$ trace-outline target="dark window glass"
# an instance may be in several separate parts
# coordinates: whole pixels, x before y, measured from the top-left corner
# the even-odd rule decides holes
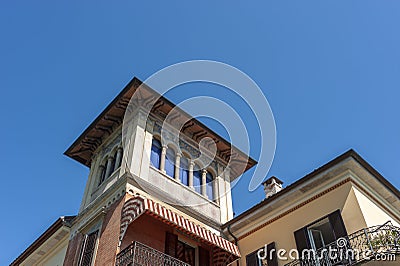
[[[161,144],[159,140],[153,139],[152,144],[150,159],[152,165],[158,169],[160,168],[161,147]]]
[[[255,251],[251,253],[246,256],[246,266],[262,266],[262,265],[259,259],[258,258],[257,254],[258,250]]]
[[[207,172],[206,179],[206,191],[208,199],[213,200],[213,178],[212,174]]]
[[[100,186],[103,182],[105,178],[106,167],[107,166],[103,165],[101,166],[100,167],[100,176],[98,185]]]
[[[110,177],[115,170],[116,170],[115,167],[116,159],[115,161],[116,157],[114,156],[111,162],[111,166],[110,167],[111,171],[110,172]]]
[[[187,158],[183,156],[180,161],[180,180],[182,184],[187,185],[188,185],[189,169],[189,162],[188,158]]]
[[[202,175],[201,171],[197,165],[195,165],[195,168],[193,172],[193,185],[196,192],[201,193],[201,183]]]
[[[192,266],[196,265],[195,264],[195,248],[192,247],[180,241],[178,241],[177,248],[177,259],[186,263]],[[204,266],[206,265],[201,265]]]
[[[168,176],[173,177],[174,177],[175,169],[175,152],[173,149],[169,148],[167,150],[165,164],[165,171]]]
[[[347,236],[347,232],[339,210],[338,210],[320,219],[310,225],[307,226],[298,230],[294,233],[297,247],[300,255],[304,249],[311,249],[318,250],[330,244],[335,242],[338,238]]]
[[[121,167],[122,163],[123,155],[124,153],[122,147],[121,149],[121,153],[120,151],[121,155],[118,162],[117,161],[118,167]],[[118,154],[118,151],[117,152]]]
[[[266,251],[265,247],[261,247],[246,256],[246,266],[262,266],[266,265],[271,266],[278,266],[278,262],[276,253],[275,242],[274,242],[267,244],[267,249]],[[260,254],[260,258],[258,257],[258,253],[261,249]],[[267,253],[268,254],[265,254],[265,250]]]

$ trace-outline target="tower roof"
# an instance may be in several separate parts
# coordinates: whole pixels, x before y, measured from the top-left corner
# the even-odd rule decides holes
[[[122,124],[126,110],[132,96],[142,83],[138,78],[134,77],[114,99],[87,128],[83,132],[65,152],[64,154],[73,159],[89,167],[93,154],[99,146],[103,143],[104,139],[112,133],[115,128]],[[256,161],[237,148],[233,146],[226,140],[212,130],[165,98],[147,86],[142,86],[141,88],[145,87],[145,91],[141,89],[140,100],[145,102],[154,97],[160,97],[153,106],[151,112],[159,116],[166,116],[172,109],[179,110],[179,117],[175,119],[181,119],[186,122],[182,129],[183,133],[190,135],[192,139],[198,142],[205,137],[213,139],[217,147],[217,155],[227,162],[231,159],[231,178],[233,179],[242,173],[237,169],[243,169],[243,163],[246,171],[257,163]]]

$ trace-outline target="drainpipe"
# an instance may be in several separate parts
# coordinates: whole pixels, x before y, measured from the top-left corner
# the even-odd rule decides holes
[[[238,244],[238,240],[236,236],[232,234],[234,233],[231,232],[231,225],[228,225],[227,229],[229,234],[233,237],[235,245],[239,248]],[[237,260],[236,263],[237,266],[238,266],[240,265],[239,261],[241,260]]]

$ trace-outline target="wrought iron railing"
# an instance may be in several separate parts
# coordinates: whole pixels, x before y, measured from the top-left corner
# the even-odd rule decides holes
[[[190,266],[190,265],[179,260],[164,253],[152,248],[145,245],[139,242],[134,242],[123,250],[117,255],[116,262],[116,266],[156,266],[154,265],[161,266]]]
[[[355,264],[373,259],[384,254],[389,254],[393,256],[400,255],[400,228],[395,226],[394,227],[390,221],[382,225],[362,229],[344,238],[340,238],[339,240],[329,244],[322,248],[315,251],[307,250],[305,256],[301,256],[305,254],[299,254],[302,259],[295,260],[285,265],[286,266],[328,266],[339,265],[350,266]]]

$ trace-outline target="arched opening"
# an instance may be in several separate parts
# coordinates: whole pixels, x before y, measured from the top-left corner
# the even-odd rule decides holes
[[[103,183],[105,179],[106,169],[106,165],[104,162],[103,164],[99,166],[99,175],[98,186],[99,186]],[[107,161],[108,160],[104,161],[107,162]]]
[[[116,160],[115,155],[112,157],[111,157],[110,172],[109,172],[107,177],[106,175],[106,178],[110,177],[115,170],[116,170],[115,168],[115,164]]]

